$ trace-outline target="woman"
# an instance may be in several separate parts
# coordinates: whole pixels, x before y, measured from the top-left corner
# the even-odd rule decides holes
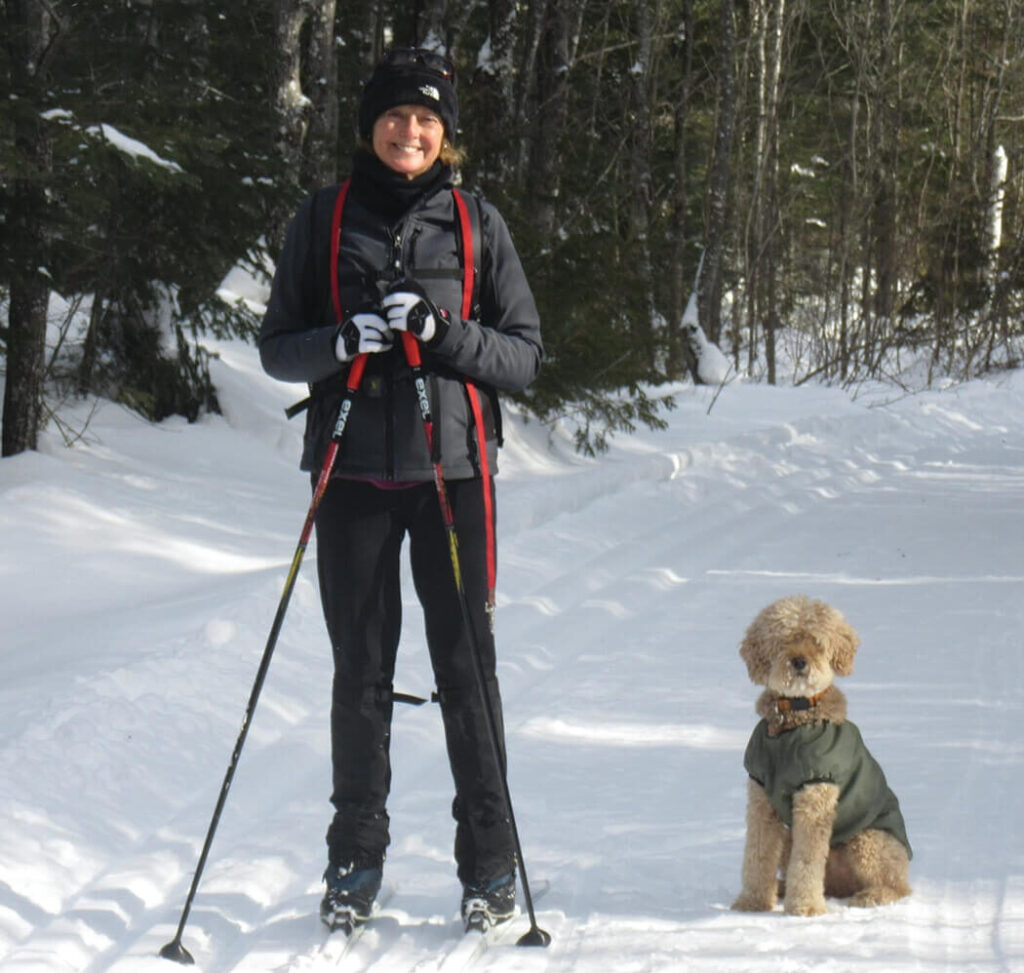
[[[453,147],[458,112],[453,65],[435,52],[401,48],[386,54],[363,89],[358,115],[360,142],[343,202],[335,279],[332,275],[332,218],[341,187],[322,189],[303,203],[288,230],[259,339],[262,365],[275,379],[311,382],[302,467],[316,475],[323,464],[352,360],[367,355],[364,376],[346,425],[333,476],[317,512],[318,571],[322,603],[334,658],[331,719],[333,784],[323,920],[331,929],[366,921],[379,888],[389,835],[386,802],[390,785],[389,738],[393,702],[392,685],[401,621],[399,550],[408,535],[413,579],[423,612],[454,782],[455,849],[464,920],[503,921],[514,905],[514,843],[473,660],[478,649],[503,748],[494,644],[489,615],[488,545],[493,536],[492,483],[500,431],[496,392],[522,390],[537,376],[543,352],[536,306],[506,225],[492,205],[469,199],[478,214],[477,301],[468,316],[461,314],[464,269],[451,176],[460,154]],[[473,632],[465,630],[446,531],[433,479],[436,460],[440,460],[459,543],[459,561]],[[434,430],[434,456],[429,452],[412,374],[398,337],[404,330],[420,342]],[[486,441],[480,444],[468,381],[481,390],[476,399]],[[342,314],[339,322],[333,292],[335,280]]]

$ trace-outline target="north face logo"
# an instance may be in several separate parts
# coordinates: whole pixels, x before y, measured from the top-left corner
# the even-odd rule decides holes
[[[438,89],[434,86],[427,84],[425,84],[420,86],[419,90],[421,94],[436,101],[440,101],[440,97]]]

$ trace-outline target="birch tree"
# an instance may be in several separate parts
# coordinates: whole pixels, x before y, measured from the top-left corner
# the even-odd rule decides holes
[[[750,331],[749,353],[753,354],[758,344],[758,335],[763,334],[768,382],[774,384],[776,380],[775,336],[778,325],[776,289],[779,254],[780,215],[777,204],[778,182],[779,95],[782,72],[783,39],[786,16],[786,0],[752,0],[750,33],[753,64],[754,111],[751,161],[752,177],[748,215],[745,231],[747,314]]]

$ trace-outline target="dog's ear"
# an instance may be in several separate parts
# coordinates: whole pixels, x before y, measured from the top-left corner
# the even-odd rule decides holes
[[[771,665],[771,656],[769,635],[763,611],[749,626],[740,645],[739,653],[746,665],[750,679],[754,683],[760,685],[766,685],[770,673]]]
[[[838,677],[852,674],[854,667],[854,658],[861,639],[839,611],[830,608],[830,620],[823,633],[832,668]]]

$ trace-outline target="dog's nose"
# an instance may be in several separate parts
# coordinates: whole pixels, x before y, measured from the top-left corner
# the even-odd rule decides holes
[[[797,673],[803,673],[807,667],[807,660],[803,657],[798,656],[791,659],[791,665]]]

